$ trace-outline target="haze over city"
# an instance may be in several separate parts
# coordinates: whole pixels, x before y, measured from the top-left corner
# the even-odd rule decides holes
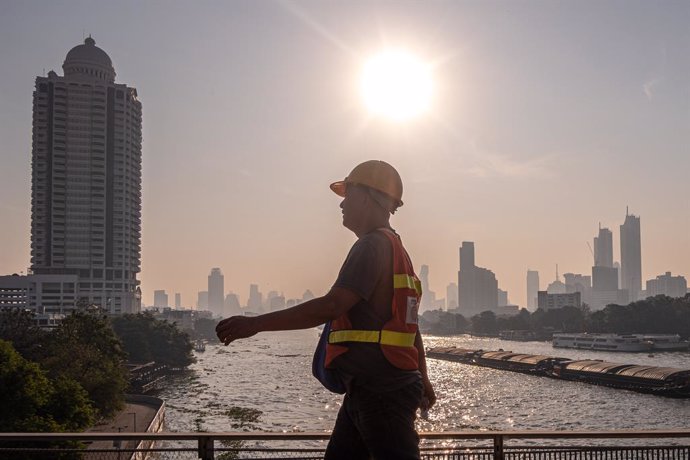
[[[25,272],[30,263],[31,100],[35,77],[60,70],[67,51],[91,35],[113,61],[116,80],[136,88],[143,105],[142,301],[149,306],[156,288],[181,293],[184,305],[193,305],[212,266],[223,268],[226,289],[246,300],[250,282],[298,299],[307,288],[320,295],[329,288],[354,237],[341,223],[340,200],[327,185],[342,178],[358,163],[371,157],[388,161],[399,169],[405,185],[403,208],[392,218],[416,264],[430,266],[430,288],[443,298],[448,282],[457,282],[458,248],[464,240],[475,242],[477,264],[492,270],[512,302],[524,307],[526,269],[539,270],[543,289],[560,272],[590,273],[593,262],[588,246],[601,224],[613,231],[614,259],[620,261],[618,226],[625,220],[626,208],[641,218],[643,282],[665,272],[690,276],[690,195],[687,184],[690,150],[690,2],[339,2],[5,2],[0,8],[0,150],[1,274]],[[386,49],[406,50],[431,67],[432,95],[427,111],[407,120],[392,120],[372,113],[360,91],[360,75],[368,58]]]

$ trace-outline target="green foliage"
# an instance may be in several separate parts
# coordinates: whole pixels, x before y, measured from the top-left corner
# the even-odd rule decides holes
[[[11,342],[14,348],[25,358],[31,361],[36,361],[40,355],[43,346],[46,333],[36,326],[33,313],[29,311],[16,308],[0,309],[0,339]]]
[[[78,431],[90,425],[94,418],[94,411],[85,391],[76,381],[61,377],[52,381],[39,365],[25,359],[6,341],[0,340],[0,412],[0,432],[47,432]]]
[[[194,362],[192,351],[193,347],[188,334],[180,331],[176,324],[158,320],[149,313],[121,315],[112,319],[113,328],[122,341],[124,349],[128,356],[129,362],[142,363],[153,361],[173,367],[185,367]]]
[[[495,334],[498,332],[498,328],[497,321],[495,313],[489,311],[485,311],[477,315],[473,316],[471,319],[471,328],[473,332],[478,333],[491,334]]]
[[[671,298],[664,296],[658,296],[624,305],[609,305],[602,310],[591,312],[587,307],[581,308],[568,307],[546,311],[541,309],[531,313],[523,308],[517,315],[506,317],[499,317],[488,311],[472,317],[468,328],[466,319],[460,315],[443,312],[438,315],[438,321],[433,322],[425,321],[421,323],[426,331],[441,334],[471,332],[481,334],[496,334],[502,330],[524,330],[533,332],[542,339],[548,339],[554,331],[571,332],[614,333],[650,333],[678,334],[684,338],[690,337],[690,294],[680,298]]]
[[[195,336],[196,338],[210,340],[218,340],[215,330],[218,320],[207,318],[197,318],[194,324]]]
[[[124,406],[124,392],[128,384],[128,374],[124,366],[125,356],[119,340],[106,317],[94,313],[77,312],[66,317],[58,327],[48,335],[44,349],[46,352],[41,361],[50,376],[55,379],[64,378],[78,382],[86,390],[100,417],[110,417]]]

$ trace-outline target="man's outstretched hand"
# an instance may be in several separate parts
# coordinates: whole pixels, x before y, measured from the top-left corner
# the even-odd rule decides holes
[[[252,336],[259,332],[257,328],[257,321],[255,317],[238,316],[234,316],[220,321],[216,327],[216,333],[220,341],[227,345],[233,341],[238,339],[247,338]]]

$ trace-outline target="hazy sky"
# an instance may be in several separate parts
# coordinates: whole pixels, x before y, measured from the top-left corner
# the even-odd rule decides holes
[[[327,188],[329,183],[343,178],[358,162],[376,157],[394,164],[403,176],[405,205],[392,219],[416,265],[429,264],[431,288],[444,298],[447,284],[457,280],[458,248],[463,240],[475,241],[477,264],[493,270],[512,302],[525,306],[525,270],[539,269],[543,289],[560,272],[591,273],[592,257],[586,244],[596,235],[599,222],[614,232],[614,260],[620,260],[619,232],[626,210],[641,216],[643,280],[668,271],[690,276],[690,1],[312,1],[0,1],[0,275],[22,271],[29,265],[31,120],[31,101],[35,77],[53,69],[61,75],[65,54],[90,34],[113,61],[118,81],[137,88],[143,107],[143,230],[141,278],[145,304],[151,304],[154,289],[181,292],[184,305],[193,305],[213,266],[223,269],[226,288],[246,302],[250,282],[297,298],[309,287],[316,295],[326,293],[355,237],[341,225],[340,199]],[[386,47],[403,48],[434,64],[435,91],[430,114],[404,124],[370,117],[359,95],[358,76],[365,59]]]

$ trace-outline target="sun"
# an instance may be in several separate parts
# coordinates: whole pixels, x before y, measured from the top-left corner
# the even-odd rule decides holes
[[[433,84],[430,66],[411,54],[400,50],[381,52],[367,60],[363,68],[360,81],[362,95],[365,104],[372,114],[396,121],[404,121],[418,116],[428,111],[430,107],[433,93]]]

